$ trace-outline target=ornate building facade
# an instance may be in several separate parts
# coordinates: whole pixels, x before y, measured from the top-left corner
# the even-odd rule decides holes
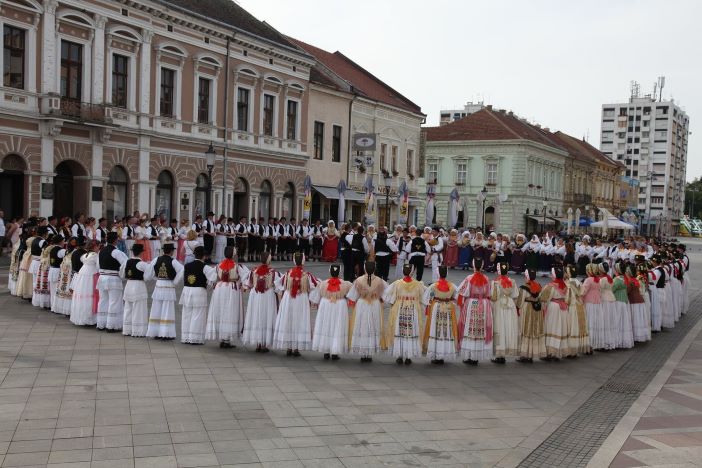
[[[4,52],[4,81],[0,90],[0,165],[6,216],[30,214],[71,216],[80,211],[95,217],[121,216],[136,211],[187,219],[204,213],[209,181],[205,153],[211,142],[217,155],[212,172],[212,210],[238,216],[290,216],[301,210],[303,185],[308,157],[308,111],[310,95],[310,70],[315,60],[267,24],[259,21],[230,0],[121,0],[104,3],[96,0],[4,0],[0,5]]]

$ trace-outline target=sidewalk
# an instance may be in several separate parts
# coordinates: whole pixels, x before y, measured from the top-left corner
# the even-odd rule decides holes
[[[641,395],[602,446],[588,466],[609,466],[617,468],[625,468],[643,466],[666,466],[687,467],[702,465],[702,321],[692,329],[645,391]]]

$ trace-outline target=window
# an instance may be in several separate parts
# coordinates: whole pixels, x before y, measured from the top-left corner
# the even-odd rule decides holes
[[[70,100],[81,101],[82,81],[82,62],[83,56],[82,49],[82,45],[66,41],[62,41],[61,46],[61,68],[60,75],[61,97]]]
[[[297,101],[287,100],[287,140],[297,140],[297,119],[298,105]]]
[[[249,107],[249,102],[250,90],[243,88],[238,88],[237,93],[237,130],[245,132],[248,131]]]
[[[210,99],[211,79],[199,78],[198,93],[198,123],[204,124],[209,123],[213,120],[210,117]]]
[[[407,170],[407,174],[412,174],[413,176],[413,166],[414,154],[413,150],[407,150],[407,166],[406,164]]]
[[[162,171],[157,178],[156,195],[156,208],[155,215],[159,216],[165,219],[171,219],[172,208],[173,178],[170,173],[166,171]]]
[[[3,71],[3,86],[12,88],[24,89],[24,73],[25,51],[25,31],[15,27],[4,25],[4,37],[3,44],[4,48]]]
[[[313,137],[314,145],[314,159],[321,160],[323,159],[324,132],[324,123],[316,121],[314,123],[314,133]]]
[[[467,177],[467,164],[465,163],[458,163],[456,166],[456,181],[455,179],[456,184],[465,185]]]
[[[161,68],[161,78],[160,101],[160,116],[173,117],[174,115],[174,97],[175,75],[175,71],[167,68]]]
[[[496,185],[497,183],[497,163],[493,162],[489,163],[488,163],[486,168],[487,170],[487,184],[492,185]],[[544,175],[544,182],[545,180],[545,173]]]
[[[109,221],[116,217],[123,218],[127,212],[127,196],[128,178],[125,170],[119,166],[114,166],[110,172],[107,184],[106,207],[106,216]]]
[[[393,174],[397,173],[398,172],[397,167],[397,161],[398,147],[393,145],[391,148],[391,167]]]
[[[435,183],[438,179],[438,163],[434,162],[430,162],[429,164],[428,162],[427,181],[429,183]]]
[[[274,136],[274,118],[275,96],[264,94],[263,122],[263,132],[265,136]]]
[[[340,162],[341,158],[341,151],[342,131],[342,127],[334,124],[333,129],[332,152],[332,162]]]
[[[116,107],[127,108],[128,92],[128,72],[129,58],[125,56],[115,54],[113,57],[112,80],[112,105]]]
[[[381,171],[386,171],[387,169],[386,159],[387,149],[387,145],[385,144],[381,144],[380,159],[380,165]]]

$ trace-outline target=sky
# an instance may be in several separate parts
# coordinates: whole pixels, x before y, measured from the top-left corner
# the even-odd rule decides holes
[[[586,137],[591,144],[599,148],[601,107],[603,103],[626,102],[630,95],[630,84],[633,79],[640,84],[641,94],[650,94],[658,76],[666,76],[663,99],[673,98],[690,116],[687,180],[702,176],[702,130],[695,131],[702,120],[702,2],[694,0],[557,0],[353,0],[237,0],[240,5],[259,19],[266,21],[283,33],[332,52],[339,50],[421,107],[429,125],[438,125],[440,110],[460,108],[468,101],[480,101],[509,110],[536,123],[578,137]]]

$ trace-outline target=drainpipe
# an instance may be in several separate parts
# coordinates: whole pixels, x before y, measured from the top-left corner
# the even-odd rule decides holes
[[[353,86],[352,85],[350,90],[353,96],[349,104],[348,121],[348,134],[347,138],[348,142],[348,146],[347,151],[348,151],[347,160],[347,186],[350,172],[350,163],[352,151],[352,110],[353,104],[356,99],[357,95]],[[348,220],[348,215],[345,209],[344,210],[345,215]]]
[[[230,65],[229,61],[230,57],[230,46],[231,36],[227,36],[225,67],[225,78],[224,111],[224,118],[223,122],[224,130],[223,159],[223,177],[222,200],[222,208],[221,212],[230,215],[232,214],[226,212],[226,192],[227,184],[226,180],[227,170],[227,155],[228,141],[227,137],[228,131],[228,117],[229,109],[228,105],[229,97],[229,71]]]

